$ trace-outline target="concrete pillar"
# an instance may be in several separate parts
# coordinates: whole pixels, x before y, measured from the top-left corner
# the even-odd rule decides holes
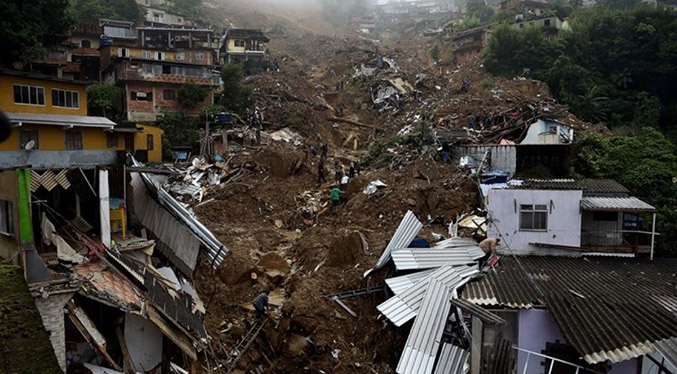
[[[108,170],[99,170],[99,190],[100,212],[100,219],[101,239],[102,243],[106,248],[110,248],[111,241],[110,224],[110,197],[109,193]]]

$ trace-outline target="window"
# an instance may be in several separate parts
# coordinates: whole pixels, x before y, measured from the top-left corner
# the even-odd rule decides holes
[[[547,205],[520,205],[520,231],[547,231],[547,215],[548,217]]]
[[[34,141],[35,143],[32,149],[39,149],[39,138],[38,131],[36,130],[20,130],[20,147],[21,149],[25,149],[27,143],[31,141]]]
[[[245,45],[245,41],[243,40],[235,40],[234,43],[236,47],[244,47]]]
[[[176,92],[173,90],[164,90],[163,93],[163,99],[166,100],[175,100],[176,98]]]
[[[172,74],[171,67],[172,66],[166,65],[162,65],[162,74]]]
[[[35,105],[39,105],[44,106],[45,102],[44,93],[44,88],[42,87],[23,85],[14,85],[14,102],[17,104]]]
[[[132,92],[132,96],[131,94],[133,100],[142,101],[152,101],[152,92],[147,92],[149,93],[143,92]]]
[[[147,150],[149,150],[149,151],[154,149],[154,139],[152,134],[147,134]]]
[[[180,18],[177,19],[178,23],[182,23],[183,22],[182,18],[178,17]]]
[[[118,134],[114,133],[107,133],[106,135],[107,147],[110,148],[117,148],[118,146]]]
[[[519,26],[520,28],[524,28],[524,24],[522,23],[520,23]]]
[[[196,55],[196,60],[200,61],[204,60],[204,53],[202,52],[197,52]]]
[[[79,108],[79,93],[76,91],[69,91],[54,89],[52,89],[52,105],[56,107],[75,108]]]
[[[551,22],[550,24],[550,19],[546,19],[545,21],[544,19],[544,26],[550,26]]]
[[[155,52],[155,59],[158,60],[163,60],[165,59],[165,55],[164,52]]]
[[[69,130],[65,132],[65,148],[68,150],[79,150],[83,149],[83,136],[82,132]]]
[[[179,61],[184,61],[185,59],[185,52],[177,52],[176,56],[176,60]]]
[[[13,236],[13,217],[12,202],[4,200],[0,200],[0,234],[9,236]]]
[[[85,40],[81,40],[81,47],[84,48],[91,48],[91,41],[89,40],[83,39]]]
[[[118,51],[118,56],[121,57],[129,57],[129,49],[125,48],[119,48]]]
[[[151,51],[143,50],[142,53],[142,58],[145,59],[150,59],[152,58]]]

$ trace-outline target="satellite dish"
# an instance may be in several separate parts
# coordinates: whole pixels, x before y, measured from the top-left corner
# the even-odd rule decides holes
[[[27,142],[24,148],[27,152],[28,151],[32,150],[35,146],[35,141],[33,140],[29,140],[31,141]]]

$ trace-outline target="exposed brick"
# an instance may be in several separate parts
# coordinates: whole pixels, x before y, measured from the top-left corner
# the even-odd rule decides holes
[[[45,328],[48,333],[56,356],[60,366],[65,373],[66,369],[66,351],[65,320],[64,308],[66,304],[72,297],[75,293],[67,293],[48,296],[47,298],[39,297],[35,298],[35,302],[41,316]]]

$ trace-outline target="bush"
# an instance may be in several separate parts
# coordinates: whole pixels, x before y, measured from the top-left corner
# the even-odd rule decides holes
[[[485,90],[489,90],[493,88],[494,86],[494,81],[491,77],[487,77],[480,82],[480,86]]]

